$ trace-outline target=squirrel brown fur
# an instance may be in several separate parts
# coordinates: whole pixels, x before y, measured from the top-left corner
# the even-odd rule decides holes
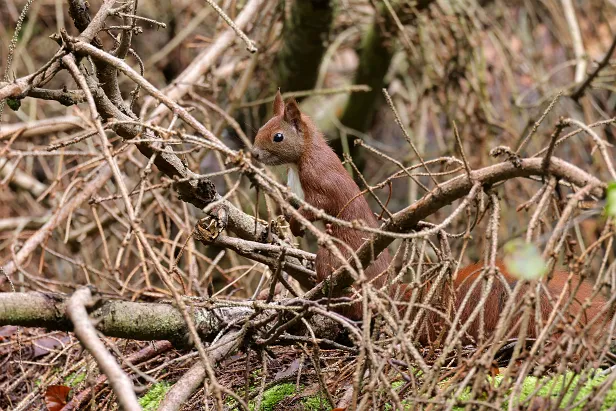
[[[332,216],[349,221],[355,220],[369,227],[378,227],[378,222],[366,200],[360,193],[360,189],[348,173],[335,153],[307,115],[301,113],[295,99],[290,99],[285,105],[279,90],[274,100],[274,115],[257,133],[252,153],[253,158],[267,165],[290,165],[290,179],[297,178],[302,188],[295,187],[306,202]],[[368,237],[367,232],[331,223],[331,235],[355,251]],[[316,266],[317,280],[322,283],[342,262],[324,246],[319,246],[316,257]],[[389,252],[385,249],[364,272],[368,280],[373,280],[374,287],[381,287],[387,278],[384,274],[391,260]],[[351,308],[339,310],[340,313],[354,319],[361,318],[361,304],[354,304]],[[294,235],[303,235],[301,226],[295,218],[290,218],[289,224]],[[301,206],[298,212],[309,221],[315,221],[315,215]],[[347,247],[337,245],[344,258],[349,258],[351,252]]]

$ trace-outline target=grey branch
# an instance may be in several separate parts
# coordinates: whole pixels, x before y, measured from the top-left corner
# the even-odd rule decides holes
[[[90,288],[86,287],[82,287],[74,292],[66,307],[66,311],[74,326],[74,331],[81,343],[90,353],[96,361],[101,371],[107,376],[112,388],[118,399],[119,403],[125,411],[141,410],[141,409],[134,391],[132,382],[123,371],[111,353],[107,351],[106,347],[98,337],[95,329],[90,319],[86,307],[93,306],[93,300]]]
[[[186,343],[188,330],[180,312],[174,305],[163,303],[142,303],[110,299],[100,303],[92,313],[92,317],[97,321],[97,330],[108,337],[127,338],[145,341],[158,340],[168,340],[181,345]],[[67,315],[67,295],[35,292],[25,293],[0,293],[0,326],[11,325],[30,327],[42,327],[51,330],[71,331],[73,327]],[[223,307],[219,308],[194,308],[192,314],[198,331],[203,339],[213,338],[222,328],[221,318],[227,323],[240,320],[255,312],[251,309],[246,307]]]
[[[157,411],[174,411],[179,409],[202,384],[206,374],[205,368],[202,362],[196,362],[193,367],[180,378],[166,395],[159,407]],[[219,339],[218,342],[208,349],[208,354],[212,363],[214,364],[223,359],[236,350],[239,346],[243,338],[241,331],[231,331]]]
[[[395,233],[404,233],[415,229],[420,221],[433,214],[440,209],[467,195],[475,183],[490,186],[513,178],[537,176],[553,176],[567,181],[579,187],[584,187],[590,184],[597,186],[590,192],[601,199],[605,194],[606,185],[590,174],[565,160],[553,157],[547,170],[542,167],[543,159],[539,158],[521,159],[518,165],[511,162],[505,162],[472,171],[470,180],[465,174],[452,179],[432,191],[413,204],[398,212],[379,229],[392,233],[394,235],[375,234],[358,249],[357,256],[364,268],[370,264],[373,255],[377,256],[395,239]],[[350,273],[339,269],[331,280],[338,287],[344,288],[352,284],[353,279]],[[355,260],[351,259],[349,263],[355,268]],[[317,292],[318,285],[312,292]]]

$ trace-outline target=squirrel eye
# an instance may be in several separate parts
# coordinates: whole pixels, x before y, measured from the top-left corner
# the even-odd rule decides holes
[[[284,137],[282,133],[278,132],[279,133],[275,133],[273,139],[274,142],[280,142],[282,141]]]

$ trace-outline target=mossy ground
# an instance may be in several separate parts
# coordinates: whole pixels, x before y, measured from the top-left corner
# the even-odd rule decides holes
[[[518,398],[519,404],[528,404],[524,401],[530,397],[551,399],[553,407],[562,395],[562,400],[558,408],[566,408],[574,410],[591,409],[607,409],[616,405],[616,383],[613,384],[610,390],[604,398],[600,408],[588,408],[593,392],[605,382],[608,377],[598,375],[585,379],[581,387],[580,375],[568,371],[564,376],[548,377],[539,378],[530,376],[526,378],[522,384],[522,389]],[[454,406],[452,410],[464,410],[467,402],[470,398],[470,389],[466,389],[458,399],[458,405]],[[502,382],[502,376],[497,376],[490,379],[496,388]],[[408,401],[401,401],[408,411],[414,409],[413,405]],[[392,383],[392,389],[398,389],[404,384],[400,381]],[[384,410],[393,410],[392,404],[386,403]],[[508,405],[507,401],[503,405],[503,409],[507,409]]]
[[[301,393],[304,387],[301,384],[298,391],[294,383],[284,383],[272,387],[264,391],[260,407],[258,411],[273,411],[282,409],[281,404],[284,400],[289,400],[296,395]],[[297,404],[301,404],[301,407],[293,409],[302,409],[306,411],[328,411],[332,409],[327,402],[326,398],[318,394],[316,395],[306,396],[300,399]],[[251,411],[256,411],[256,400],[251,400],[248,405]],[[228,405],[233,407],[234,402],[231,400]],[[253,388],[252,391],[258,388]]]
[[[157,409],[160,403],[164,396],[170,388],[171,384],[166,382],[162,382],[152,386],[150,390],[143,396],[139,399],[139,403],[142,407],[144,411],[153,411]]]
[[[287,397],[295,394],[296,390],[295,384],[288,383],[275,386],[269,389],[264,392],[260,411],[272,411],[277,404]],[[250,404],[252,409],[254,410],[255,405],[254,402]]]
[[[562,396],[560,403],[559,408],[566,408],[576,405],[575,407],[569,409],[579,410],[583,409],[586,403],[593,398],[588,396],[598,387],[603,384],[608,377],[598,375],[586,379],[581,387],[579,386],[582,382],[580,380],[581,376],[569,371],[564,376],[560,375],[553,377],[548,376],[540,378],[530,376],[525,378],[522,384],[522,388],[518,399],[519,403],[524,403],[531,395],[535,398],[544,398],[556,401]],[[616,384],[613,384],[600,409],[606,409],[616,404]],[[467,389],[458,399],[460,405],[453,408],[455,410],[463,410],[465,401],[470,399],[470,393]],[[502,376],[497,376],[492,379],[492,383],[497,387],[502,381]],[[504,407],[508,407],[508,402],[504,402]]]
[[[66,377],[65,380],[66,385],[70,387],[74,387],[81,383],[81,382],[85,380],[86,376],[86,372],[83,372],[79,373],[73,373]]]

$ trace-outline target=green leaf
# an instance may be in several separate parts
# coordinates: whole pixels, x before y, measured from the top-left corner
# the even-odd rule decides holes
[[[505,254],[503,260],[506,267],[510,274],[520,279],[527,280],[540,279],[547,273],[547,265],[537,247],[531,243],[527,243],[521,239],[514,239],[505,244],[504,248]]]
[[[616,181],[608,183],[607,192],[607,197],[605,211],[608,216],[616,216]]]

